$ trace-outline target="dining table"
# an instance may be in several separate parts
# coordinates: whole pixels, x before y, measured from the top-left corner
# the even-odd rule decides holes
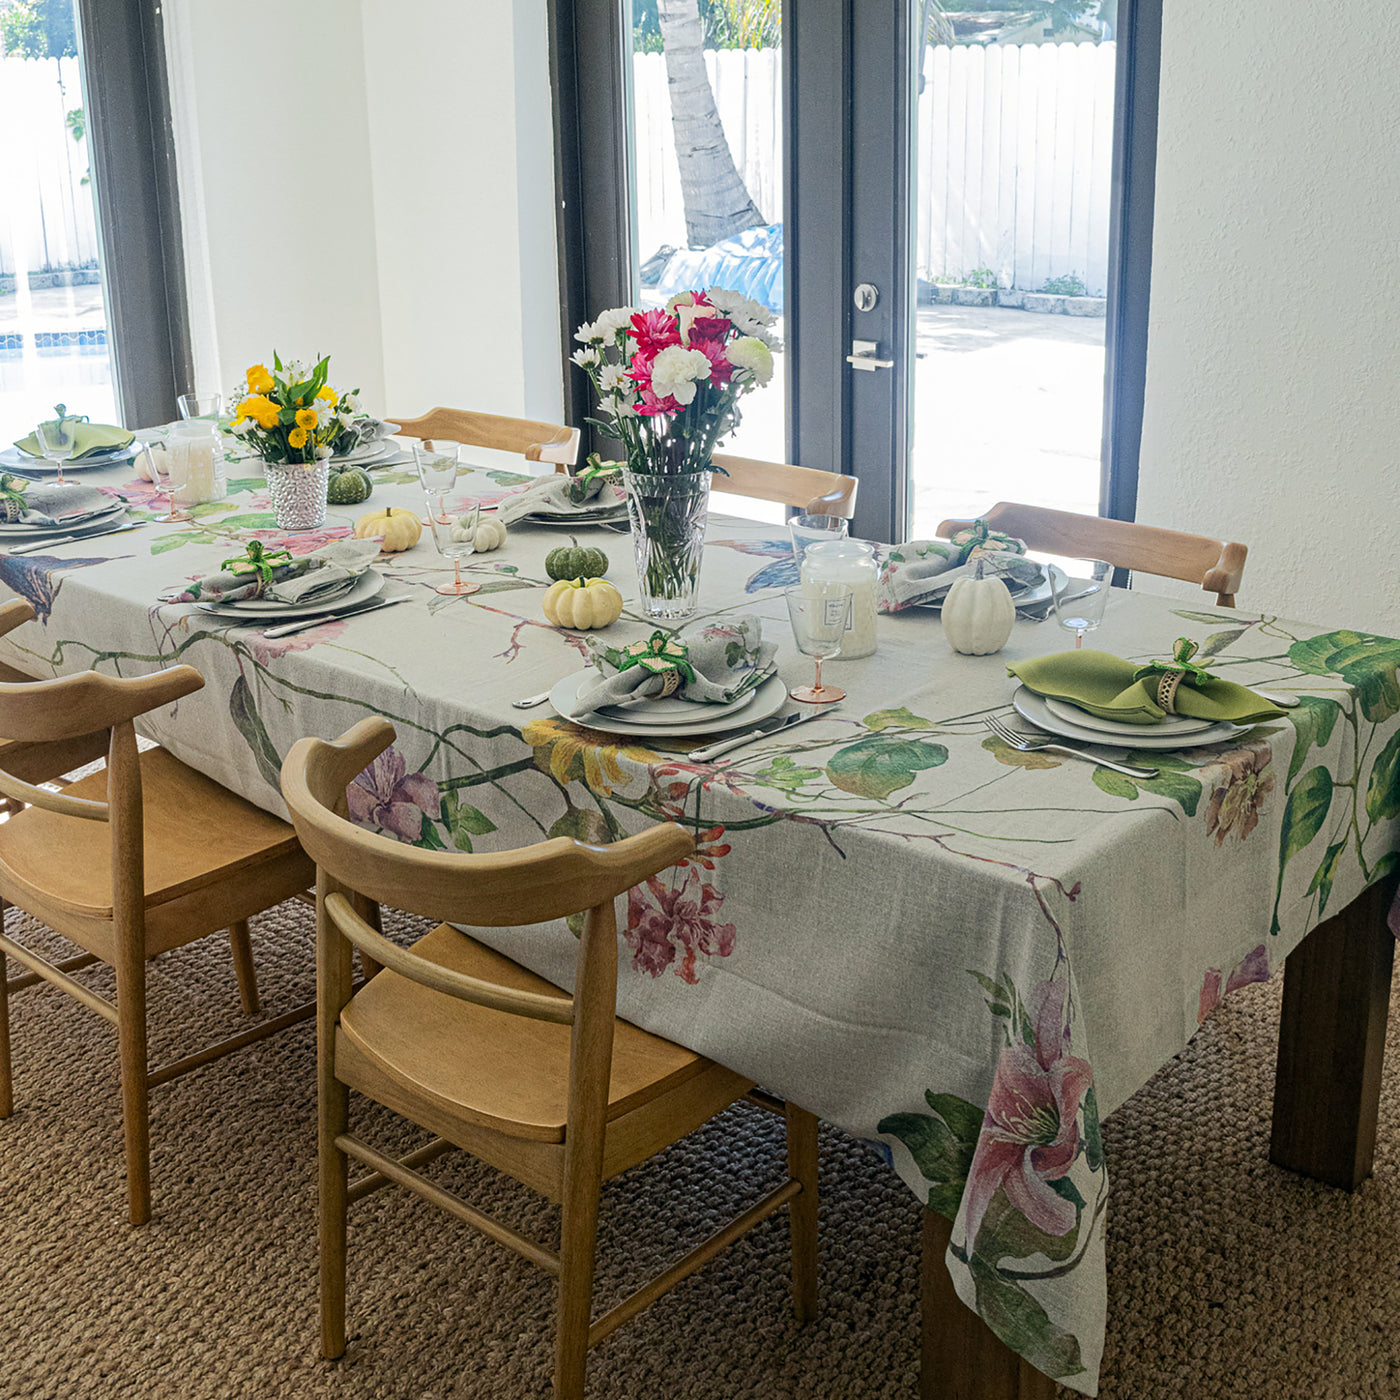
[[[825,663],[845,702],[707,762],[688,755],[704,738],[590,728],[545,705],[515,707],[589,666],[591,645],[620,646],[677,628],[641,614],[629,537],[594,523],[513,522],[502,547],[461,561],[477,591],[459,598],[435,591],[451,572],[430,538],[375,563],[398,605],[268,638],[263,624],[161,599],[257,542],[298,556],[350,535],[364,511],[426,505],[410,460],[375,469],[369,502],[329,507],[324,527],[294,534],[278,530],[259,461],[229,452],[227,497],[193,507],[187,521],[157,524],[165,499],[127,464],[84,472],[81,480],[123,500],[139,528],[20,555],[0,541],[0,583],[36,613],[0,643],[0,658],[41,677],[91,669],[128,676],[188,662],[205,676],[205,688],[139,721],[143,735],[258,806],[282,815],[279,764],[300,737],[334,738],[371,713],[393,723],[396,740],[351,786],[350,812],[366,828],[431,849],[485,853],[561,836],[608,843],[658,822],[678,822],[695,836],[694,854],[626,894],[618,1014],[707,1055],[870,1144],[872,1170],[895,1170],[924,1207],[924,1395],[1043,1397],[1058,1383],[1096,1394],[1106,1321],[1105,1231],[1112,1173],[1100,1124],[1182,1049],[1222,997],[1286,969],[1271,1156],[1280,1165],[1350,1188],[1370,1173],[1393,942],[1385,920],[1400,863],[1400,640],[1276,617],[1259,596],[1237,610],[1139,585],[1114,590],[1092,646],[1138,663],[1169,656],[1178,636],[1199,642],[1197,659],[1228,679],[1297,697],[1280,715],[1210,748],[1110,751],[1159,772],[1134,779],[1081,755],[1019,751],[988,728],[987,717],[1011,715],[1011,664],[1073,645],[1054,619],[1017,621],[1001,653],[969,657],[949,650],[935,608],[879,616],[874,655]],[[799,578],[785,527],[711,511],[692,630],[761,632],[789,689],[809,681],[813,662],[795,647],[783,594]],[[603,549],[625,610],[604,633],[554,627],[542,613],[548,551],[573,539]],[[569,987],[578,942],[565,922],[473,932],[538,973]],[[489,512],[533,480],[518,460],[471,453],[450,500]]]

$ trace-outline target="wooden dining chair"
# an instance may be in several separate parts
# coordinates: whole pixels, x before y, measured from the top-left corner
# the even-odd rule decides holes
[[[810,1113],[760,1097],[787,1115],[788,1180],[609,1312],[590,1318],[600,1184],[654,1155],[754,1089],[751,1080],[616,1017],[617,939],[614,898],[693,851],[693,839],[672,823],[605,847],[561,837],[511,852],[468,854],[417,849],[360,829],[345,818],[345,788],[396,736],[389,722],[371,717],[334,742],[304,739],[292,748],[283,765],[281,786],[298,835],[318,869],[318,1001],[322,1346],[331,1360],[344,1353],[347,1204],[393,1182],[406,1187],[540,1266],[559,1281],[554,1384],[559,1400],[582,1397],[588,1350],[766,1216],[790,1205],[794,1307],[801,1322],[816,1309],[817,1123]],[[464,1149],[562,1205],[561,1246],[558,1253],[524,1237],[423,1176],[415,1169],[454,1145]],[[452,925],[490,927],[540,923],[586,909],[572,997]],[[348,1130],[348,1100],[352,1088],[438,1135],[432,1142],[397,1161]],[[407,950],[387,940],[355,912],[356,897],[444,920]],[[352,994],[351,959],[357,947],[384,970]],[[348,1185],[349,1157],[369,1168],[369,1174]]]
[[[1246,545],[1124,521],[1002,501],[981,517],[995,529],[1024,540],[1028,548],[1044,554],[1095,558],[1119,568],[1198,584],[1208,592],[1216,592],[1218,605],[1233,608],[1248,553]],[[975,522],[952,519],[941,522],[937,534],[944,539]]]
[[[106,767],[55,792],[17,777],[0,749],[0,793],[27,806],[0,825],[0,917],[7,904],[23,909],[84,951],[56,965],[0,930],[0,1120],[13,1113],[13,1085],[9,1030],[9,995],[43,980],[55,984],[117,1028],[130,1221],[142,1225],[150,1216],[149,1090],[310,1016],[315,1006],[302,1007],[154,1070],[147,1054],[146,961],[222,928],[229,931],[245,1013],[258,1007],[247,920],[307,887],[315,873],[289,826],[184,765],[161,747],[138,752],[133,719],[201,689],[204,679],[190,666],[177,666],[151,675],[117,678],[91,672],[22,684],[0,683],[0,733],[39,752],[97,733],[105,737]],[[116,971],[116,1002],[75,979],[73,973],[100,960]],[[22,963],[30,975],[6,981],[7,958]]]
[[[772,462],[716,453],[711,460],[728,475],[715,475],[712,484],[714,490],[749,498],[784,504],[810,514],[826,514],[849,520],[853,516],[858,484],[856,477],[783,463]]]
[[[413,419],[385,419],[397,426],[402,435],[424,439],[441,438],[478,447],[522,454],[526,460],[553,463],[559,471],[577,462],[581,436],[577,428],[465,410],[437,407],[421,417]]]

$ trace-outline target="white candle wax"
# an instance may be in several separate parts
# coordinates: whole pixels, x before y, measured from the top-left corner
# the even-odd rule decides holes
[[[871,546],[861,541],[844,540],[810,546],[804,555],[801,571],[802,583],[837,582],[849,584],[852,591],[846,629],[840,655],[844,660],[871,655],[876,650],[876,586],[878,575]]]

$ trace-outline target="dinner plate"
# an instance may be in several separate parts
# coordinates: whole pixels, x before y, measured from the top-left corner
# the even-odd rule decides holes
[[[787,689],[779,676],[773,676],[756,689],[752,705],[745,707],[741,717],[732,711],[725,715],[710,715],[687,724],[654,724],[638,719],[615,719],[595,714],[577,722],[587,728],[625,735],[659,738],[704,735],[767,718],[781,709],[787,698]],[[571,720],[579,691],[585,681],[591,681],[597,673],[590,668],[565,677],[551,691],[550,702],[556,713]]]
[[[105,449],[82,459],[65,462],[63,468],[65,473],[117,465],[133,459],[141,449],[141,441],[135,440],[125,448]],[[57,465],[44,458],[31,456],[12,446],[0,452],[0,465],[10,466],[57,475]]]
[[[1192,735],[1211,727],[1214,722],[1185,715],[1171,715],[1150,726],[1137,725],[1124,721],[1107,719],[1093,714],[1076,705],[1051,697],[1042,697],[1051,713],[1066,722],[1107,734],[1136,737],[1145,732],[1155,734]]]
[[[547,516],[532,514],[524,517],[517,523],[553,527],[583,527],[595,524],[625,523],[628,518],[626,507],[618,511],[594,515],[576,515]]]
[[[1054,564],[1042,565],[1043,574],[1039,582],[1018,589],[1013,582],[1007,584],[1017,609],[1033,606],[1052,601],[1054,588],[1057,580],[1062,581],[1066,579],[1064,571]],[[946,592],[938,597],[916,605],[925,608],[940,609],[946,596]]]
[[[41,539],[50,535],[54,536],[83,533],[95,529],[106,528],[116,523],[127,507],[123,501],[112,501],[111,506],[81,518],[51,525],[25,524],[21,522],[0,523],[0,538],[12,540],[25,539]]]
[[[335,462],[345,464],[368,464],[388,456],[398,454],[401,446],[390,439],[380,438],[359,445],[349,452],[330,459]]]
[[[201,603],[197,605],[202,611],[227,618],[241,618],[246,621],[261,621],[275,618],[288,620],[331,613],[366,602],[382,591],[386,582],[385,575],[371,568],[355,582],[349,590],[310,602],[286,603],[262,599],[223,603]]]
[[[609,705],[601,707],[598,713],[610,718],[668,726],[690,723],[697,719],[718,718],[734,714],[752,703],[761,686],[760,682],[732,701],[719,704],[711,704],[668,697],[648,700],[630,705]]]
[[[1147,733],[1124,740],[1065,721],[1052,714],[1041,697],[1022,685],[1012,697],[1013,706],[1022,717],[1038,728],[1058,736],[1105,747],[1139,750],[1172,750],[1192,748],[1215,744],[1238,737],[1248,732],[1251,727],[1224,723],[1216,724],[1193,735],[1172,735]]]

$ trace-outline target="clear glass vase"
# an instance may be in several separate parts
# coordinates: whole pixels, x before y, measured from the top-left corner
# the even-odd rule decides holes
[[[712,477],[710,470],[662,475],[625,471],[623,476],[634,548],[641,609],[646,617],[659,620],[681,620],[695,613]]]
[[[285,464],[265,463],[265,474],[273,506],[277,528],[289,531],[315,530],[325,523],[329,469],[328,461],[324,460],[310,464]]]

